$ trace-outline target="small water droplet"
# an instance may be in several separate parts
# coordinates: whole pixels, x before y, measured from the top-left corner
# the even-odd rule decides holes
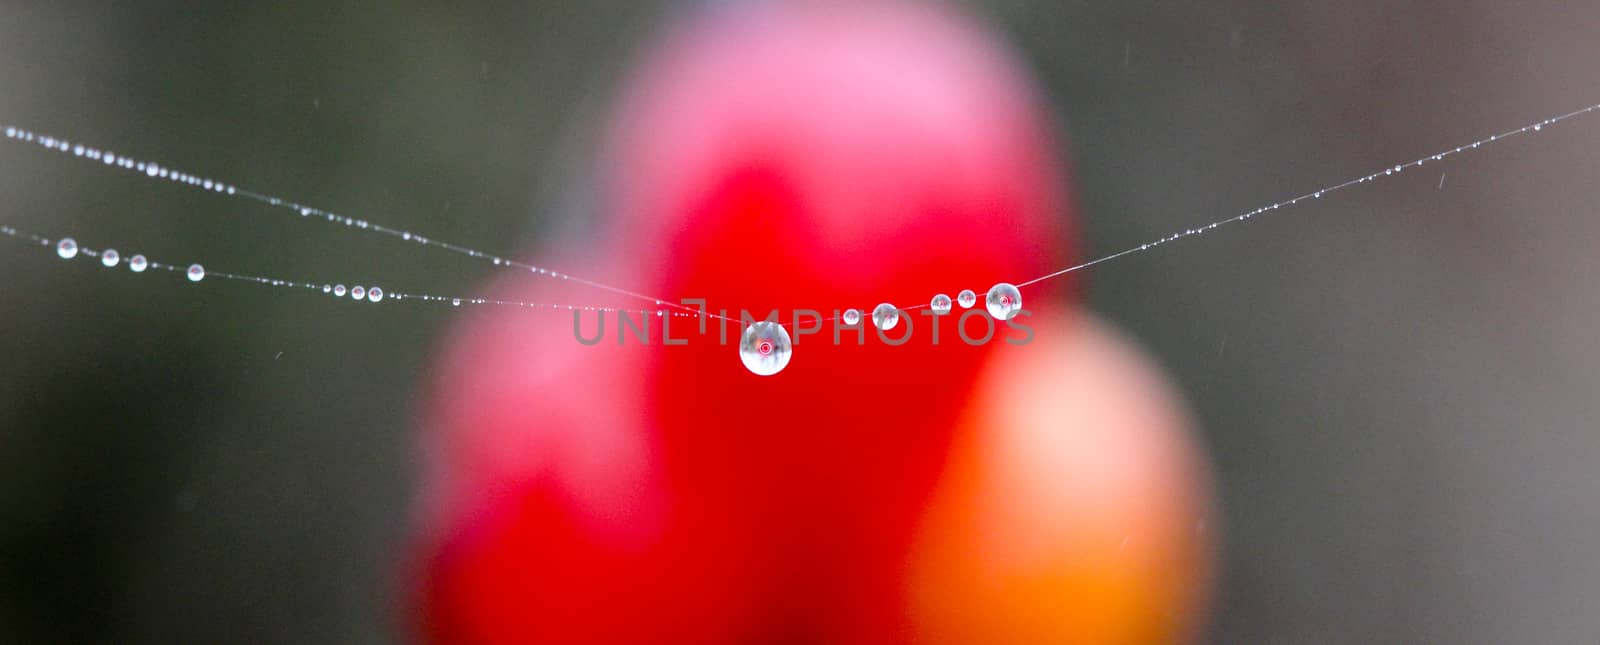
[[[367,299],[371,302],[376,303],[381,301],[384,297],[384,293],[382,289],[378,287],[371,287],[367,293]]]
[[[325,284],[321,286],[321,291],[325,294],[330,293],[332,289],[332,285]]]
[[[103,266],[108,267],[114,267],[120,262],[120,255],[116,250],[107,248],[100,254],[100,260]]]
[[[1536,124],[1532,127],[1534,131],[1540,131],[1542,128],[1542,124]]]
[[[141,254],[136,254],[129,259],[128,264],[131,271],[138,273],[145,271],[148,266],[148,260]]]
[[[71,259],[77,256],[79,250],[76,241],[69,237],[60,239],[56,245],[56,251],[59,257],[63,259]]]
[[[452,305],[455,306],[459,307],[461,305],[461,301],[458,297],[457,299],[452,299]]]
[[[771,376],[783,370],[791,359],[791,339],[786,329],[776,322],[760,321],[749,325],[744,331],[740,341],[739,352],[742,364],[753,373],[762,376]]]
[[[969,289],[964,289],[957,294],[957,303],[963,308],[972,308],[976,303],[976,295],[974,291]]]
[[[861,315],[860,309],[851,308],[844,311],[841,316],[841,319],[844,324],[848,326],[854,326],[860,323]]]
[[[351,286],[350,293],[351,297],[356,300],[361,300],[365,298],[366,292],[365,288],[360,285]]]
[[[337,297],[342,297],[346,295],[347,291],[346,287],[341,284],[336,284],[333,288],[333,295]]]
[[[186,276],[190,282],[199,282],[205,277],[206,272],[203,266],[197,263],[189,266],[186,272]]]
[[[948,314],[952,308],[952,300],[948,295],[940,293],[934,296],[930,302],[930,307],[934,313],[939,315]]]
[[[880,330],[887,330],[892,329],[898,324],[899,318],[899,310],[893,305],[889,303],[881,303],[875,307],[871,314],[873,323],[876,328]]]
[[[1017,287],[1008,283],[998,283],[991,288],[986,295],[986,307],[991,316],[998,320],[1009,320],[1016,316],[1022,307],[1022,302],[1020,292]]]

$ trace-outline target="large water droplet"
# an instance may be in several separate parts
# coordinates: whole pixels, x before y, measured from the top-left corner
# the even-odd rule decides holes
[[[205,277],[206,272],[202,265],[197,263],[195,264],[191,264],[186,271],[186,277],[192,282],[199,282]]]
[[[71,259],[77,256],[79,250],[76,241],[69,237],[60,239],[56,246],[56,250],[59,257],[63,259]]]
[[[969,289],[965,289],[957,294],[957,303],[963,308],[972,308],[976,303],[976,295],[974,291]]]
[[[986,296],[986,307],[991,316],[998,320],[1009,320],[1016,316],[1022,307],[1022,302],[1020,292],[1018,288],[1008,283],[998,283],[989,290]]]
[[[899,318],[899,311],[895,306],[889,303],[881,303],[875,307],[871,315],[873,323],[878,330],[887,330],[892,329],[898,324]]]
[[[120,262],[120,255],[116,250],[108,248],[101,252],[100,256],[100,260],[103,266],[108,267],[114,267]]]
[[[952,308],[952,300],[948,295],[940,293],[934,296],[930,302],[930,307],[935,314],[948,314]]]
[[[336,284],[333,289],[333,295],[337,297],[342,297],[346,295],[347,290],[345,286],[341,284]]]
[[[367,298],[369,301],[374,303],[379,302],[383,299],[384,293],[382,289],[378,287],[371,287],[367,292]]]
[[[131,271],[138,273],[145,271],[148,266],[148,260],[141,254],[136,254],[129,259],[128,264]]]
[[[748,325],[741,338],[739,350],[741,360],[747,369],[760,376],[770,376],[782,371],[791,359],[791,340],[787,330],[777,323],[769,321],[761,321]]]
[[[853,308],[851,308],[844,311],[841,316],[841,319],[846,326],[854,326],[860,324],[861,314],[860,310]]]

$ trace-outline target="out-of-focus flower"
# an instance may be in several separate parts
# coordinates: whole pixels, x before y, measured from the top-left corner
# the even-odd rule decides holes
[[[983,633],[1169,635],[1177,628],[1072,631],[1084,607],[1123,607],[1073,593],[1116,591],[1152,609],[1103,615],[1111,624],[1188,611],[1188,597],[1168,587],[1192,585],[1198,577],[1164,577],[1136,567],[1120,587],[1016,583],[1032,571],[1059,578],[1085,543],[1035,544],[970,539],[1083,519],[1086,532],[1137,532],[1186,554],[1187,538],[1150,531],[1150,515],[1198,513],[1182,488],[1198,480],[1159,438],[1182,439],[1181,421],[1167,420],[1129,444],[1095,445],[1145,421],[1139,401],[1168,405],[1159,380],[1108,379],[1136,408],[1089,418],[1063,402],[1114,400],[1048,396],[1056,371],[1051,361],[1098,357],[1036,348],[1071,346],[1080,329],[1059,316],[1031,320],[1037,343],[1010,347],[1002,339],[1022,336],[1001,326],[991,343],[971,347],[957,338],[955,315],[942,319],[937,347],[930,317],[906,314],[913,340],[899,347],[846,331],[835,345],[832,323],[797,339],[792,364],[775,377],[746,373],[715,321],[699,336],[692,321],[673,320],[684,346],[626,344],[579,345],[566,316],[510,309],[466,317],[441,362],[425,439],[431,467],[417,575],[426,632],[433,640],[468,642],[888,642],[923,638],[967,640]],[[820,3],[729,7],[682,23],[643,59],[622,93],[608,137],[599,180],[611,225],[605,256],[567,267],[654,294],[702,299],[733,316],[810,309],[926,304],[932,295],[1034,277],[1067,262],[1065,225],[1070,214],[1058,144],[1026,79],[1006,52],[962,14],[922,3]],[[1070,432],[1080,420],[1101,429],[1042,446],[1027,487],[971,464],[1013,432]],[[1060,473],[1063,495],[1105,494],[1101,504],[1148,510],[1132,516],[1080,512],[1050,492],[1050,464],[1079,449],[1090,464],[1097,449],[1124,469],[1110,480]],[[493,286],[495,294],[544,302],[590,302],[580,285],[517,277]],[[992,612],[987,622],[942,606],[995,607],[1011,592],[1036,614]],[[1031,309],[1059,309],[1069,279],[1028,290]],[[1015,411],[990,394],[994,387],[1020,387]],[[1009,365],[1043,382],[995,376],[996,365]],[[1012,505],[993,508],[987,496],[1019,492]],[[959,576],[999,575],[963,588]],[[1011,552],[1040,560],[1000,560]]]

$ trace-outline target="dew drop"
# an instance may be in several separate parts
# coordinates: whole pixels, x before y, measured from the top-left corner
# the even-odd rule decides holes
[[[1008,283],[998,283],[989,290],[986,296],[986,307],[989,313],[997,320],[1009,320],[1016,316],[1022,307],[1021,295],[1017,287]]]
[[[322,293],[326,294],[330,293],[332,289],[331,285],[325,284],[321,287]]]
[[[948,314],[952,308],[952,302],[949,296],[941,293],[934,296],[930,302],[930,307],[934,313],[939,315]]]
[[[861,315],[860,309],[851,308],[844,311],[841,317],[842,322],[848,326],[854,326],[860,323]]]
[[[873,324],[880,330],[887,330],[892,329],[898,324],[899,318],[899,310],[893,305],[889,303],[881,303],[874,308],[872,315]]]
[[[361,300],[365,298],[366,294],[366,290],[360,285],[351,286],[350,293],[351,297],[356,300]]]
[[[452,305],[458,307],[461,305],[461,301],[458,297],[457,299],[452,299]]]
[[[347,291],[345,286],[341,284],[336,284],[333,288],[333,295],[337,297],[341,297],[345,296]]]
[[[148,268],[148,260],[142,254],[136,254],[129,259],[128,264],[130,270],[136,273],[140,273],[144,271]]]
[[[381,301],[384,297],[384,293],[382,289],[378,287],[373,287],[367,290],[367,299],[371,302],[376,303]]]
[[[957,294],[957,303],[963,308],[972,308],[976,303],[976,295],[974,291],[969,289],[965,289]]]
[[[79,250],[76,241],[69,237],[60,239],[56,246],[56,251],[59,257],[63,259],[71,259],[77,256]]]
[[[120,255],[116,250],[107,248],[100,254],[100,260],[103,266],[108,267],[114,267],[120,262]]]
[[[196,263],[189,266],[186,272],[186,276],[190,282],[199,282],[205,277],[206,272],[202,265]]]
[[[1532,127],[1534,131],[1540,131],[1542,128],[1542,124],[1536,124]]]
[[[776,322],[762,321],[748,325],[741,338],[739,350],[741,361],[751,372],[760,376],[770,376],[782,371],[791,359],[791,339],[786,329]]]

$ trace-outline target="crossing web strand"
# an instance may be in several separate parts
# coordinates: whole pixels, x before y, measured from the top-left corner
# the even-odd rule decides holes
[[[3,128],[7,140],[35,145],[50,151],[134,173],[151,180],[169,182],[207,192],[246,200],[285,210],[306,220],[317,220],[369,233],[389,236],[420,245],[442,249],[509,269],[571,282],[619,295],[651,302],[657,306],[719,318],[726,317],[634,291],[520,261],[351,216],[337,213],[295,201],[179,170],[171,167],[73,141],[8,125]]]
[[[514,306],[532,309],[633,313],[690,318],[705,317],[743,324],[743,320],[486,252],[304,204],[101,149],[12,126],[3,127],[6,139],[138,174],[144,177],[284,209],[308,221],[313,219],[369,233],[385,235],[425,246],[432,246],[508,269],[575,283],[606,292],[654,303],[655,310],[448,296],[385,290],[381,287],[307,282],[239,273],[206,270],[203,266],[157,262],[138,254],[124,259],[114,250],[79,247],[74,239],[65,237],[55,240],[10,226],[0,226],[0,235],[49,247],[54,242],[58,256],[68,260],[80,257],[97,260],[106,267],[125,265],[134,272],[155,269],[184,274],[192,283],[211,277],[275,287],[316,292],[373,303],[387,300],[437,304]],[[1598,103],[1506,131],[1207,224],[1184,230],[1012,285],[1000,282],[983,295],[988,310],[998,318],[1008,319],[1022,308],[1018,289],[1190,237],[1355,186],[1435,162],[1600,110]],[[941,292],[928,303],[899,307],[885,302],[870,310],[852,308],[821,320],[852,325],[867,323],[864,311],[871,311],[871,323],[881,329],[893,328],[899,319],[893,312],[908,312],[932,307],[937,314],[952,311],[952,299]],[[963,289],[954,300],[963,309],[974,307],[979,294]],[[777,322],[779,329],[792,323]]]

